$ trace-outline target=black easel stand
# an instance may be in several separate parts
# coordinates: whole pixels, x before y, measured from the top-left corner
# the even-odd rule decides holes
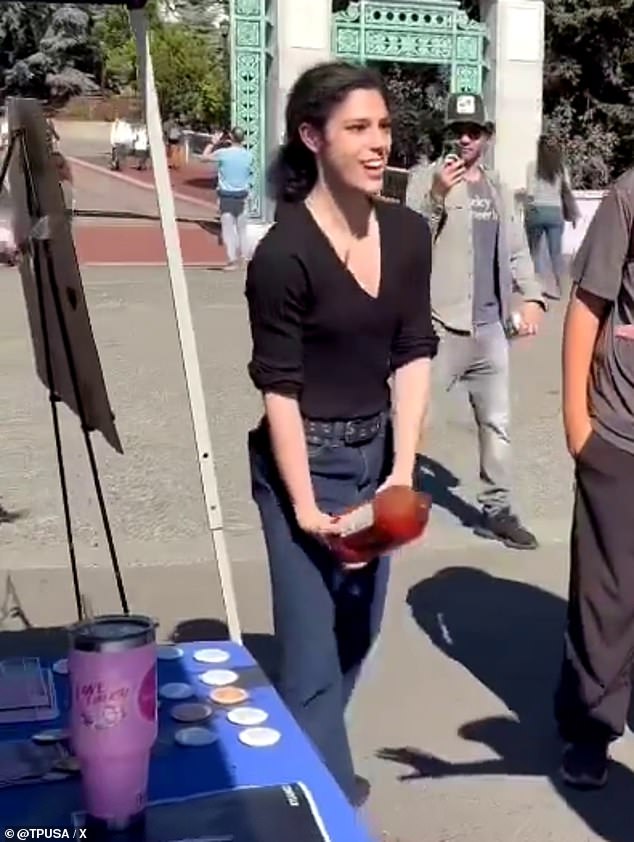
[[[66,533],[78,619],[83,620],[85,615],[80,586],[61,437],[58,408],[59,398],[55,389],[49,330],[45,305],[42,266],[46,266],[59,327],[88,458],[122,610],[125,615],[130,613],[98,470],[77,374],[77,369],[61,303],[60,292],[48,236],[44,234],[31,237],[31,251],[37,292],[45,361],[60,483],[63,503]],[[16,131],[11,136],[9,146],[0,170],[0,191],[4,184],[10,162],[18,146],[24,172],[28,210],[31,220],[37,222],[43,217],[36,191],[23,131]]]

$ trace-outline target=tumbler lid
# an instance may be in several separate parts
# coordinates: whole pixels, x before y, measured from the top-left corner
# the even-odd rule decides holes
[[[104,615],[81,622],[70,628],[73,643],[73,649],[89,652],[120,652],[146,645],[155,642],[155,630],[157,623],[151,618],[139,615]]]

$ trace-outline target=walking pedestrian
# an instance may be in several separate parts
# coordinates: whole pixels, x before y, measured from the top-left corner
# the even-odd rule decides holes
[[[128,157],[133,140],[133,134],[132,127],[126,119],[116,116],[111,128],[110,138],[111,152],[111,159],[110,166],[112,170],[119,171],[126,166]]]
[[[513,196],[497,175],[482,163],[493,126],[486,118],[483,100],[478,95],[451,95],[447,105],[446,127],[448,155],[430,166],[417,166],[411,170],[406,204],[429,219],[433,236],[434,254],[431,283],[433,316],[440,336],[439,355],[434,364],[434,378],[439,389],[447,391],[460,382],[466,387],[478,430],[481,489],[478,499],[483,517],[474,530],[482,537],[497,540],[514,549],[536,549],[537,539],[512,510],[510,495],[511,476],[509,355],[507,333],[511,332],[513,287],[520,289],[524,300],[518,315],[520,335],[536,334],[545,308],[540,285],[534,275],[524,231],[517,217]]]
[[[566,783],[583,788],[601,787],[607,780],[609,744],[623,734],[630,701],[634,645],[634,543],[632,527],[634,520],[634,168],[615,182],[596,212],[572,267],[573,288],[565,320],[563,346],[563,413],[567,443],[575,464],[576,488],[570,548],[570,583],[564,655],[559,686],[556,695],[556,714],[561,735],[568,744],[563,755],[562,774]]]
[[[548,271],[543,246],[545,241],[550,259],[555,286],[554,290],[545,290],[546,297],[557,300],[561,297],[565,268],[562,245],[565,223],[569,219],[575,226],[579,215],[570,184],[570,176],[564,163],[561,147],[553,138],[543,135],[538,140],[536,161],[529,164],[527,171],[526,206],[525,222],[529,246],[535,269],[543,284],[547,286]]]
[[[366,799],[370,784],[355,775],[343,716],[362,663],[379,631],[386,591],[389,559],[376,559],[360,569],[349,570],[326,548],[324,537],[344,527],[334,516],[372,498],[380,484],[411,485],[418,431],[427,401],[430,361],[438,345],[431,321],[429,290],[431,243],[428,223],[404,207],[378,200],[391,144],[390,118],[383,79],[368,68],[330,62],[307,70],[291,89],[286,110],[286,137],[271,179],[284,212],[259,244],[249,265],[246,286],[253,345],[249,374],[264,398],[265,417],[249,439],[253,495],[260,514],[269,562],[276,638],[282,650],[278,690],[352,804],[359,805]]]
[[[135,129],[134,134],[133,147],[135,156],[137,160],[137,171],[146,171],[150,153],[148,132],[145,124],[139,124]]]
[[[234,128],[230,134],[230,146],[214,149],[210,143],[203,153],[203,159],[214,163],[217,168],[217,194],[219,201],[222,240],[227,252],[228,262],[224,268],[229,271],[236,269],[240,260],[246,261],[249,256],[247,237],[247,226],[248,222],[247,203],[252,175],[253,161],[252,153],[244,146],[244,132],[239,128]]]

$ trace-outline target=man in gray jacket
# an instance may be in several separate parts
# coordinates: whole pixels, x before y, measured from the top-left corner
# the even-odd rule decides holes
[[[510,497],[510,412],[508,334],[531,335],[537,332],[545,307],[541,287],[536,279],[523,227],[517,217],[513,196],[494,172],[487,170],[482,162],[493,127],[486,119],[483,101],[478,95],[454,94],[448,100],[446,125],[448,146],[440,160],[433,165],[419,165],[411,169],[407,192],[407,205],[426,217],[431,227],[434,244],[432,275],[432,311],[441,341],[434,367],[435,378],[447,390],[460,381],[467,389],[479,432],[481,492],[478,497],[483,517],[475,533],[517,549],[536,549],[537,540],[512,511]],[[518,289],[524,299],[518,314],[511,313],[512,293]]]

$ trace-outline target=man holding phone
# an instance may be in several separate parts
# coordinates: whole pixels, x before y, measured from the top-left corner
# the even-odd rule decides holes
[[[479,433],[481,491],[478,497],[483,516],[474,531],[482,537],[497,540],[514,549],[536,549],[537,540],[512,511],[510,499],[510,407],[508,337],[512,335],[536,335],[545,307],[541,287],[535,276],[523,226],[517,217],[513,196],[495,173],[486,169],[483,162],[494,127],[486,118],[482,97],[472,94],[451,94],[447,104],[445,145],[441,159],[433,164],[415,166],[410,173],[406,201],[408,206],[427,217],[435,244],[432,271],[432,309],[441,341],[434,367],[434,376],[446,391],[459,381],[466,385]],[[516,288],[521,292],[524,301],[517,315],[511,312],[512,294]]]

